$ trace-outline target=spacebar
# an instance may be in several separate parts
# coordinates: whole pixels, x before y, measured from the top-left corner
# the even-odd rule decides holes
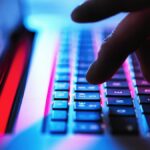
[[[12,61],[10,68],[8,72],[7,79],[6,77],[5,83],[2,89],[0,97],[0,134],[4,134],[6,130],[7,125],[11,111],[19,85],[20,81],[24,71],[28,58],[28,53],[29,40],[26,38],[24,38],[24,39],[20,41],[17,48],[15,52],[16,52]]]

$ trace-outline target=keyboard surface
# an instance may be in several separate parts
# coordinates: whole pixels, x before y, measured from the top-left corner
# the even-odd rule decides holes
[[[54,65],[53,77],[51,77],[52,83],[51,87],[52,93],[47,99],[49,106],[49,110],[45,119],[43,127],[45,133],[54,134],[78,133],[83,134],[105,134],[107,131],[111,134],[119,134],[124,135],[128,134],[133,135],[149,135],[150,127],[150,84],[144,78],[141,72],[139,64],[135,54],[130,55],[127,59],[122,65],[111,79],[100,85],[93,85],[88,83],[85,77],[87,71],[91,63],[96,59],[97,55],[98,48],[101,41],[107,37],[111,31],[110,29],[103,29],[101,33],[89,30],[81,30],[76,32],[68,31],[63,31],[60,36],[60,41],[59,45],[58,52],[56,52],[56,59]]]

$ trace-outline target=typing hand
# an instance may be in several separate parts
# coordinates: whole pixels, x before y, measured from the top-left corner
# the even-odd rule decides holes
[[[120,12],[130,12],[121,22],[109,37],[103,43],[99,52],[97,60],[92,64],[87,74],[87,79],[90,83],[95,84],[102,83],[110,78],[117,70],[122,64],[129,54],[135,51],[140,63],[143,74],[150,83],[150,0],[89,0],[75,9],[72,14],[72,18],[74,21],[84,23],[89,22],[93,22],[101,20],[111,16]]]

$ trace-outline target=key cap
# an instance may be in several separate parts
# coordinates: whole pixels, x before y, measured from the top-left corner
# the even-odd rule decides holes
[[[135,116],[135,112],[134,108],[128,107],[109,107],[109,115],[112,116]]]
[[[148,81],[142,80],[135,80],[134,83],[135,86],[142,87],[149,87],[150,89],[150,83],[146,82]]]
[[[112,105],[119,106],[133,106],[132,98],[120,97],[121,98],[117,97],[111,97],[107,98],[107,105],[110,106],[114,106]]]
[[[148,96],[140,95],[139,98],[140,103],[143,104],[150,104],[150,96]]]
[[[75,95],[75,99],[74,97],[75,101],[84,101],[82,100],[87,101],[100,101],[100,94],[97,92],[87,92],[89,93],[83,92],[76,92]]]
[[[96,111],[101,110],[101,107],[99,102],[74,102],[74,110],[84,110],[82,111],[87,110],[91,111],[89,110],[93,111]]]
[[[85,77],[87,72],[88,71],[80,70],[76,70],[75,72],[75,76],[76,75],[79,77]],[[76,80],[77,82],[77,79]]]
[[[131,97],[131,95],[129,89],[106,89],[106,96],[117,96],[121,97],[122,96]]]
[[[56,134],[62,133],[66,133],[67,131],[67,126],[66,122],[60,121],[55,122],[57,121],[53,122],[55,121],[51,121],[50,124],[50,132],[53,133],[58,133]]]
[[[138,87],[136,91],[138,95],[150,95],[150,88],[142,88]]]
[[[55,81],[60,82],[69,82],[70,80],[70,76],[68,75],[59,75],[57,74],[55,78]]]
[[[57,100],[59,101],[54,101],[52,107],[54,109],[68,109],[68,102],[66,101],[61,101]]]
[[[111,132],[115,134],[138,134],[139,132],[138,128],[137,119],[134,117],[111,117],[110,120]]]
[[[69,89],[69,83],[65,82],[60,82],[62,83],[56,82],[54,86],[54,89],[57,91],[68,91]]]
[[[109,81],[105,83],[104,82],[104,86],[107,88],[128,88],[128,86],[127,82],[123,81]]]
[[[124,74],[114,74],[116,75],[112,76],[111,80],[122,81],[126,81],[126,78]]]
[[[101,125],[99,123],[91,122],[89,123],[85,122],[87,123],[83,122],[76,122],[74,125],[74,132],[77,133],[92,133],[90,134],[95,133],[96,134],[97,133],[98,134],[103,132]]]
[[[59,74],[69,74],[70,72],[70,68],[57,68],[56,73]]]
[[[133,74],[133,78],[138,79],[144,79],[143,74],[141,72]]]
[[[143,104],[142,106],[141,104],[142,113],[146,114],[150,114],[150,105],[147,105]]]
[[[100,112],[93,112],[85,111],[87,112],[81,111],[76,111],[74,114],[74,120],[77,121],[98,121],[102,120],[102,118]]]
[[[84,68],[88,68],[89,66],[89,64],[83,63],[79,64],[76,64],[76,68],[79,68],[77,69],[82,68],[83,69]]]
[[[76,83],[88,83],[85,77],[77,77],[75,80]]]
[[[51,120],[60,121],[58,120],[62,121],[66,121],[68,119],[67,115],[67,111],[63,110],[52,110],[51,115]]]
[[[98,92],[99,91],[99,87],[97,85],[83,84],[77,84],[75,87],[75,91],[77,92],[81,91],[80,92],[84,91],[83,92],[85,91],[88,92]]]
[[[61,100],[66,99],[68,100],[69,98],[69,93],[65,91],[55,91],[54,95],[54,99],[63,99]]]

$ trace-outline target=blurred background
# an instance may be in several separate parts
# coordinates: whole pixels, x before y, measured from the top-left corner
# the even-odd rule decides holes
[[[24,26],[30,30],[39,31],[45,29],[43,30],[51,29],[51,31],[56,29],[57,30],[64,27],[64,26],[68,27],[81,27],[81,24],[79,24],[75,23],[71,20],[70,15],[72,11],[77,5],[81,4],[84,0],[1,0],[0,11],[0,56],[2,55],[3,51],[4,48],[12,32],[13,32],[17,29],[20,24],[24,24]],[[82,25],[83,28],[91,26],[96,26],[98,27],[104,24],[107,20],[108,24],[117,24],[125,15],[126,14],[121,14],[106,20],[99,23],[90,24],[86,24]]]

